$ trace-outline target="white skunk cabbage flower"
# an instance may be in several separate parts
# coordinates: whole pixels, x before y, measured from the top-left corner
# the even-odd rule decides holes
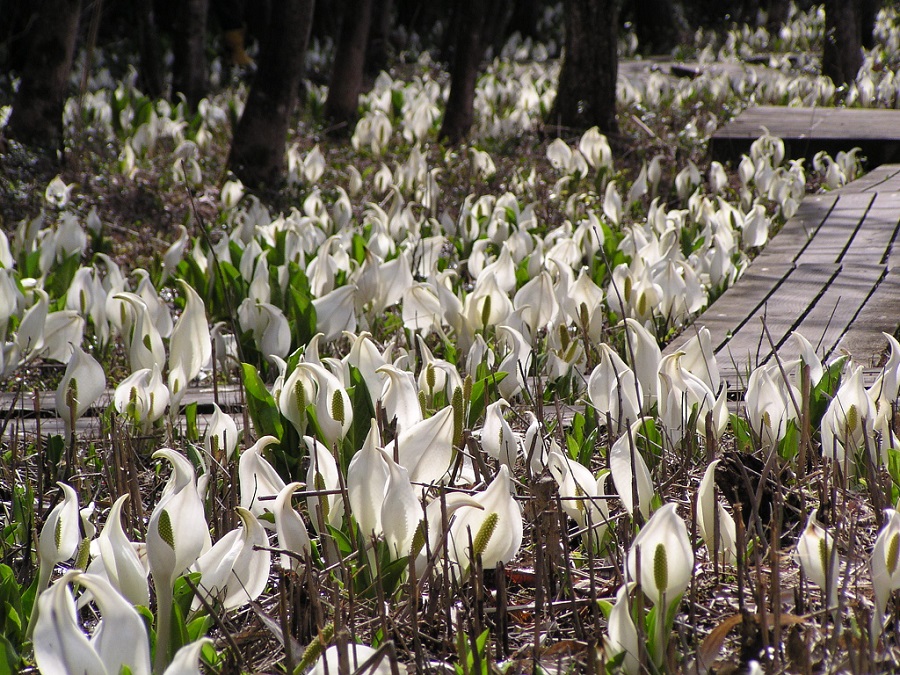
[[[390,442],[384,449],[392,458],[396,454],[399,464],[408,470],[411,481],[419,483],[438,483],[449,473],[454,457],[453,443],[455,427],[453,406],[447,406],[430,417],[400,432],[395,440]]]
[[[510,404],[502,398],[495,402],[490,404],[486,407],[484,425],[479,433],[484,451],[489,455],[511,469],[515,467],[516,460],[520,452],[520,440],[503,415],[504,411],[510,409]]]
[[[149,607],[148,567],[139,554],[137,546],[129,539],[122,526],[121,519],[122,508],[129,495],[125,493],[113,503],[105,524],[96,542],[97,555],[88,567],[87,572],[104,578],[121,594],[134,605]]]
[[[65,426],[67,439],[73,431],[72,425],[74,421],[80,418],[100,397],[105,392],[106,380],[104,369],[97,361],[78,346],[73,353],[58,387],[56,391],[55,400],[57,414],[62,418]]]
[[[629,344],[626,354],[637,377],[644,398],[643,403],[643,409],[648,410],[658,398],[658,377],[659,367],[662,357],[660,348],[656,339],[642,323],[632,318],[626,318],[623,324]]]
[[[278,495],[275,501],[274,512],[275,526],[279,549],[302,555],[311,552],[311,543],[305,523],[291,503],[292,495],[303,485],[297,481],[287,484]],[[298,559],[285,553],[280,553],[280,566],[287,570],[298,570],[300,563]]]
[[[734,519],[721,503],[715,499],[715,491],[714,472],[720,461],[717,459],[710,463],[700,482],[697,495],[698,506],[697,511],[697,523],[711,557],[716,550],[725,563],[732,564],[736,561],[737,550],[736,525]],[[716,530],[718,526],[718,539],[716,539]]]
[[[307,446],[309,453],[309,464],[306,483],[308,491],[336,491],[340,489],[340,478],[338,466],[330,451],[320,442],[306,435],[303,440]],[[311,522],[316,531],[320,530],[319,511],[324,525],[340,526],[345,510],[343,498],[339,493],[307,496],[307,507]]]
[[[559,452],[552,451],[548,454],[547,467],[557,483],[560,495],[563,499],[561,503],[564,511],[582,528],[592,527],[590,535],[594,542],[599,543],[602,539],[608,526],[609,512],[603,493],[603,485],[608,474],[604,472],[598,480],[590,470],[578,462]]]
[[[147,552],[157,598],[157,647],[154,670],[161,672],[169,662],[169,644],[174,586],[175,580],[185,572],[210,545],[209,529],[205,517],[203,504],[197,489],[195,472],[189,460],[177,451],[165,448],[155,452],[152,457],[166,459],[172,464],[173,472],[149,520],[147,534]]]
[[[121,382],[116,388],[113,397],[114,407],[118,413],[129,417],[132,421],[143,429],[148,429],[151,424],[162,417],[170,401],[169,390],[163,382],[159,367],[156,363],[152,368],[143,368],[135,371]]]
[[[613,155],[606,136],[600,133],[598,127],[592,127],[583,134],[579,142],[579,150],[588,164],[597,171],[602,168],[613,169]]]
[[[651,418],[640,418],[631,425],[629,432],[624,434],[615,442],[610,450],[610,468],[613,482],[625,509],[632,516],[636,508],[645,519],[649,517],[651,501],[655,492],[650,472],[643,457],[636,447],[637,438]],[[637,494],[632,490],[636,482]],[[637,503],[633,502],[636,497]]]
[[[891,594],[900,587],[900,513],[893,509],[889,508],[884,510],[885,522],[876,539],[870,563],[871,567],[872,582],[875,598],[875,612],[873,616],[873,629],[878,635],[883,630],[884,614]]]
[[[356,305],[357,286],[349,284],[335,289],[324,295],[313,300],[313,305],[316,311],[317,321],[317,327],[324,335],[324,340],[330,342],[341,336],[344,331],[355,332],[357,326]]]
[[[776,363],[759,366],[750,374],[744,399],[747,417],[753,432],[759,437],[762,447],[769,448],[778,444],[787,432],[789,421],[798,419],[795,403],[801,400],[800,390],[789,382],[785,382]]]
[[[818,522],[816,518],[816,510],[813,510],[809,517],[807,524],[797,543],[796,556],[806,577],[821,589],[823,596],[827,601],[829,609],[837,607],[838,589],[840,585],[839,571],[840,559],[835,549],[833,536],[824,529]]]
[[[608,620],[607,635],[605,639],[605,648],[609,659],[614,658],[618,655],[624,653],[624,658],[621,665],[622,671],[628,675],[638,675],[640,671],[640,647],[637,629],[632,618],[630,607],[630,594],[634,587],[634,582],[621,585],[616,594],[616,601],[611,610]]]
[[[68,362],[74,350],[74,346],[82,343],[85,325],[85,321],[75,310],[60,310],[47,314],[44,330],[44,343],[40,353],[45,359],[58,361],[63,363]]]
[[[499,472],[490,485],[482,492],[471,497],[481,508],[466,505],[459,508],[450,527],[448,548],[455,574],[466,575],[471,565],[471,543],[476,555],[481,555],[483,567],[488,570],[500,563],[507,563],[515,557],[521,547],[523,536],[523,522],[521,509],[511,494],[512,483],[507,465],[501,465]]]
[[[532,334],[536,334],[539,330],[548,326],[551,322],[557,320],[560,308],[553,287],[552,279],[548,271],[542,270],[540,274],[524,284],[515,295],[513,303],[514,309],[522,311],[522,319],[530,329]]]
[[[835,461],[843,465],[849,451],[851,462],[853,454],[867,443],[873,453],[877,451],[874,435],[874,424],[876,417],[876,410],[862,383],[862,366],[854,369],[850,377],[842,382],[824,415],[821,424],[823,456]],[[877,467],[886,461],[886,447],[881,454],[873,456],[872,460]]]
[[[263,457],[262,452],[269,446],[279,442],[276,437],[267,435],[257,440],[255,444],[241,453],[238,465],[238,473],[241,493],[240,506],[259,517],[271,510],[274,503],[269,500],[261,500],[260,497],[275,497],[286,487],[280,476],[271,464]]]
[[[296,366],[307,373],[315,383],[314,401],[316,410],[316,420],[324,438],[320,439],[327,444],[329,448],[333,446],[345,437],[352,423],[353,417],[353,409],[348,395],[340,380],[322,365],[309,362],[301,362]]]
[[[49,309],[49,296],[42,288],[34,288],[33,292],[37,299],[33,305],[24,313],[15,336],[15,343],[20,361],[25,361],[37,354],[43,349],[46,322]]]
[[[405,328],[411,331],[420,331],[423,337],[427,337],[430,333],[438,330],[441,326],[443,312],[441,303],[436,291],[430,283],[417,282],[411,285],[404,293],[402,300],[402,316]]]
[[[197,377],[202,367],[210,361],[212,353],[212,342],[204,303],[197,292],[186,282],[179,280],[185,295],[185,308],[175,325],[172,332],[169,345],[170,354],[168,383],[174,405],[180,401],[184,394],[188,383]]]
[[[383,534],[381,511],[390,474],[387,462],[379,449],[379,431],[375,418],[370,420],[370,429],[361,449],[353,456],[348,467],[346,481],[347,491],[351,512],[354,516],[364,538],[368,541],[371,536],[379,537]]]
[[[388,454],[381,449],[381,454],[389,471],[389,475],[381,508],[380,518],[386,542],[393,559],[411,555],[414,538],[425,515],[423,507],[416,495],[407,470],[392,460]]]
[[[236,512],[244,525],[227,533],[196,561],[195,568],[202,574],[197,589],[205,595],[209,602],[219,601],[225,610],[238,608],[256,599],[266,587],[271,564],[268,538],[259,520],[248,510],[237,506]],[[202,606],[200,598],[194,598],[194,610]]]
[[[663,612],[684,593],[692,576],[694,564],[694,556],[685,522],[677,515],[675,503],[668,503],[658,510],[639,532],[627,554],[628,581],[639,581],[642,591]],[[637,565],[637,550],[640,550],[640,574]]]
[[[377,372],[386,376],[380,398],[388,420],[397,419],[397,428],[400,433],[424,420],[418,398],[418,393],[415,379],[411,373],[401,370],[391,364],[387,364],[378,368]]]
[[[718,437],[727,424],[726,390],[724,386],[718,398],[703,379],[685,369],[681,362],[684,352],[678,351],[673,354],[667,355],[661,360],[659,374],[660,381],[659,394],[659,417],[676,443],[681,441],[688,431],[687,426],[696,405],[697,409],[697,431],[701,434],[706,434],[706,417],[708,412],[712,412],[713,431]]]
[[[133,293],[127,292],[121,292],[114,295],[114,299],[126,301],[121,305],[122,314],[127,317],[122,323],[126,331],[124,336],[128,345],[130,366],[133,371],[142,368],[152,368],[154,364],[158,365],[165,362],[165,350],[161,335],[152,318],[149,307],[143,298]]]
[[[356,672],[372,658],[372,664],[366,667],[364,671],[368,675],[393,675],[389,657],[386,653],[378,662],[373,659],[379,651],[363,644],[351,643],[346,646],[345,656],[351,672]],[[339,673],[341,660],[340,649],[339,645],[331,645],[322,655],[310,671],[308,675],[325,675]],[[398,671],[403,675],[408,671],[402,664],[397,664]]]
[[[203,637],[195,641],[187,644],[180,648],[173,658],[171,663],[164,672],[163,675],[202,675],[199,665],[202,649],[207,645],[212,645],[213,641],[209,638]]]
[[[99,576],[73,571],[63,576],[47,591],[38,597],[39,616],[34,632],[35,659],[41,672],[47,675],[67,675],[71,673],[88,673],[92,675],[115,675],[125,670],[136,675],[150,675],[149,641],[143,619],[130,602],[120,594],[108,581]],[[100,611],[101,620],[90,639],[82,631],[78,624],[75,601],[70,588],[71,583],[77,583],[91,593]]]
[[[77,495],[74,489],[66,483],[57,482],[63,493],[63,498],[53,509],[47,517],[38,540],[39,568],[39,578],[37,591],[38,595],[48,586],[50,578],[56,565],[75,556],[81,542],[80,515]]]
[[[214,410],[209,422],[204,438],[204,448],[209,457],[216,459],[223,456],[226,463],[230,461],[236,449],[238,441],[238,432],[236,423],[231,415],[222,411],[217,404],[213,403]]]
[[[603,342],[599,345],[601,362],[593,369],[588,381],[587,393],[590,403],[597,411],[602,421],[609,413],[614,433],[624,424],[633,422],[641,416],[643,397],[643,389],[636,379],[635,374],[610,346]]]

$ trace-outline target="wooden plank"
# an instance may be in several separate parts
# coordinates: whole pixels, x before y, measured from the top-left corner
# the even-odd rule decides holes
[[[833,193],[821,195],[813,195],[804,198],[794,216],[788,220],[766,246],[754,262],[754,264],[767,264],[793,262],[804,249],[815,235],[828,216],[838,200],[838,195]]]
[[[875,197],[874,193],[850,193],[841,195],[824,222],[817,231],[815,236],[800,253],[796,260],[798,264],[825,264],[838,262],[854,237]]]
[[[696,325],[707,327],[710,332],[714,349],[718,350],[734,332],[738,331],[751,315],[761,307],[793,269],[793,265],[784,263],[768,265],[754,263],[745,272],[738,282],[726,291],[695,320]],[[681,339],[673,342],[664,350],[664,354],[674,353],[687,340]],[[690,337],[693,333],[687,328],[684,334]]]
[[[815,304],[840,269],[838,264],[810,264],[801,265],[794,269],[761,307],[751,314],[739,330],[717,350],[720,368],[732,366],[739,372],[746,368],[753,368],[762,363],[770,356],[772,349],[763,327],[767,328],[777,349]]]
[[[848,151],[858,146],[870,167],[900,161],[900,111],[883,109],[860,109],[757,106],[746,110],[733,120],[715,132],[710,141],[710,150],[713,158],[722,161],[736,160],[749,151],[750,144],[763,133],[763,126],[772,134],[784,140],[788,156],[795,158],[805,157],[811,158],[818,152],[824,150],[833,156],[840,150]]]
[[[900,325],[900,271],[894,270],[888,272],[871,295],[839,342],[837,352],[849,354],[855,362],[867,366],[878,365],[887,343],[881,332],[894,334]]]
[[[882,109],[766,106],[756,106],[747,109],[731,122],[716,132],[713,137],[754,139],[759,136],[762,127],[767,127],[770,133],[785,140],[800,140],[816,138],[864,140],[900,140],[900,111]]]
[[[900,165],[896,164],[886,164],[876,168],[861,177],[830,193],[831,194],[835,193],[840,194],[854,192],[884,192],[885,190],[894,191],[900,189]]]
[[[878,192],[874,201],[854,237],[841,257],[841,262],[848,264],[872,265],[877,263],[885,265],[898,231],[898,223],[900,223],[900,194],[891,192]]]
[[[0,392],[0,416],[12,408],[16,417],[20,415],[34,417],[34,392],[24,391],[18,398],[13,392]],[[205,387],[188,387],[180,404],[182,407],[197,402],[199,413],[212,413],[212,403],[217,400],[213,389]],[[237,385],[223,385],[218,388],[218,404],[223,411],[234,413],[241,412],[243,407],[242,388]],[[50,418],[56,417],[55,406],[55,392],[41,391],[39,397],[40,416]],[[107,408],[113,399],[114,390],[110,389],[99,397],[96,405],[87,410],[85,417],[94,417]]]
[[[47,418],[23,417],[13,417],[6,429],[6,436],[14,435],[20,439],[26,441],[37,438],[38,422],[40,420],[40,431],[43,438],[54,435],[63,435],[65,432],[63,420],[56,416]],[[101,440],[106,437],[100,423],[100,418],[95,416],[85,416],[76,421],[76,432],[80,442]],[[198,414],[197,421],[199,432],[203,435],[211,422],[212,414]],[[243,428],[243,415],[233,413],[232,415],[239,433]],[[185,417],[179,417],[176,424],[184,431]]]
[[[838,274],[831,282],[825,291],[795,329],[813,345],[823,361],[829,359],[834,352],[840,339],[854,322],[861,309],[866,303],[885,273],[883,266],[853,266],[844,264]],[[778,351],[780,357],[786,360],[799,357],[799,350],[793,341],[789,340]]]

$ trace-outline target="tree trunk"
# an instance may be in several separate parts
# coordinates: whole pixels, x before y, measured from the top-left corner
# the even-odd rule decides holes
[[[875,44],[874,32],[875,22],[882,3],[881,0],[861,0],[860,9],[861,36],[862,46],[868,49],[872,49]]]
[[[788,18],[790,9],[790,0],[769,0],[768,6],[767,29],[771,35],[777,35],[780,30],[786,22]]]
[[[173,95],[179,93],[184,95],[190,110],[194,110],[199,102],[206,94],[208,86],[208,76],[205,50],[208,7],[208,0],[184,0],[179,4],[173,39]]]
[[[862,51],[860,13],[856,6],[857,0],[825,0],[825,36],[821,71],[837,85],[847,84],[855,79],[863,59]]]
[[[364,67],[366,76],[374,79],[382,71],[387,68],[390,43],[390,33],[393,22],[393,0],[374,0],[372,11],[370,30],[368,38]]]
[[[140,66],[139,73],[139,85],[144,94],[153,99],[162,97],[165,92],[165,81],[163,73],[161,51],[156,23],[154,15],[153,3],[149,1],[141,1],[133,4],[134,19],[137,25]]]
[[[540,17],[540,11],[543,5],[539,0],[515,0],[513,4],[513,9],[508,27],[510,34],[517,32],[524,38],[538,39],[538,24]]]
[[[346,7],[342,23],[340,37],[335,50],[335,57],[324,111],[326,118],[337,124],[342,131],[347,132],[355,121],[362,87],[367,44],[372,15],[373,0],[351,0]]]
[[[299,84],[312,21],[314,0],[280,0],[272,4],[270,23],[267,34],[263,36],[258,67],[243,114],[234,135],[228,162],[229,168],[249,187],[276,189],[282,182],[287,132],[296,103]]]
[[[473,0],[469,2],[457,0],[454,11],[457,28],[455,44],[452,58],[451,85],[439,137],[454,145],[463,142],[468,135],[474,119],[474,95],[479,69],[486,47],[485,29],[490,22],[488,4],[492,0]],[[492,3],[495,9],[497,3]]]
[[[73,60],[81,8],[81,0],[46,0],[41,7],[39,21],[34,27],[27,61],[22,71],[20,85],[15,97],[8,127],[10,136],[26,144],[47,149],[61,149],[63,137],[63,112]]]
[[[678,22],[672,0],[636,0],[633,5],[635,25],[639,48],[643,54],[668,54],[678,45]]]
[[[617,134],[616,109],[617,45],[619,0],[565,0],[565,47],[555,102],[548,121],[552,125],[574,130],[583,130],[597,125],[604,134]]]

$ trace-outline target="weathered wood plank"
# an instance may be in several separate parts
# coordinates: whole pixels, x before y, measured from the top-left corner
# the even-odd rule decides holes
[[[772,352],[772,347],[763,327],[767,328],[772,341],[777,349],[817,302],[840,269],[840,264],[809,264],[796,267],[771,295],[763,306],[759,307],[718,351],[719,368],[735,365],[739,371],[744,367],[752,368],[765,362]]]
[[[874,366],[879,364],[883,351],[888,345],[881,332],[892,334],[900,327],[900,270],[888,271],[862,308],[849,328],[838,343],[837,352],[849,354],[854,361],[864,366]]]
[[[715,132],[710,143],[711,154],[717,160],[734,160],[749,151],[750,143],[761,135],[763,127],[784,140],[789,157],[811,157],[821,150],[833,155],[840,151],[859,147],[871,167],[900,160],[900,111],[881,109],[862,109],[756,106],[746,110],[733,120]]]
[[[796,259],[798,264],[825,264],[838,262],[854,237],[871,205],[875,197],[875,193],[850,193],[841,195],[814,237],[800,253]]]
[[[726,342],[730,335],[739,330],[749,317],[761,307],[793,269],[793,265],[787,263],[769,264],[754,264],[746,271],[737,284],[725,291],[695,322],[699,326],[706,326],[711,334],[714,349],[718,349]],[[663,351],[666,355],[679,349],[686,339],[675,340]],[[688,329],[684,332],[689,338],[693,333]]]
[[[838,200],[838,195],[833,193],[821,195],[813,195],[804,198],[794,216],[790,218],[772,239],[756,259],[753,264],[765,264],[793,262],[805,248],[825,221]]]
[[[212,403],[217,401],[223,411],[234,413],[240,412],[243,407],[243,393],[241,387],[234,385],[227,385],[218,387],[218,398],[213,388],[201,387],[191,387],[187,389],[179,405],[183,407],[193,403],[198,403],[198,411],[203,414],[212,413]],[[14,392],[0,392],[0,418],[12,409],[14,416],[35,416],[34,392],[24,391],[18,398]],[[41,391],[37,393],[40,416],[51,418],[56,416],[54,392]],[[112,402],[114,391],[110,389],[100,396],[96,404],[87,410],[86,417],[96,416]]]
[[[885,190],[894,191],[900,189],[900,165],[896,164],[888,164],[877,167],[868,173],[836,190],[833,191],[829,194],[839,194],[855,192],[884,192]]]
[[[840,339],[856,319],[861,309],[865,304],[884,275],[884,269],[881,265],[871,266],[852,266],[844,264],[818,300],[795,329],[815,346],[817,352],[823,360],[829,359],[834,352]],[[786,360],[798,357],[800,352],[793,341],[786,341],[778,351],[780,357]]]
[[[885,264],[892,248],[893,243],[898,233],[898,223],[900,223],[900,194],[879,192],[854,237],[841,257],[841,262],[848,264],[866,265]]]

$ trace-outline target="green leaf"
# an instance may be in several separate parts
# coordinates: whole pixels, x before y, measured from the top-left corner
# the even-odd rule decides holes
[[[283,429],[280,413],[273,398],[266,388],[256,368],[252,364],[242,363],[248,410],[255,429],[258,435],[271,435],[281,439],[283,435]]]
[[[44,287],[51,299],[59,299],[65,296],[75,274],[80,266],[80,255],[74,254],[67,258],[61,263],[53,266],[46,279]]]
[[[0,675],[15,675],[21,672],[24,664],[23,660],[14,646],[6,636],[0,634]]]
[[[736,450],[740,452],[751,452],[754,446],[750,425],[747,419],[733,413],[729,415],[731,428],[735,438]]]
[[[198,413],[198,405],[196,401],[194,401],[185,406],[183,413],[186,421],[186,440],[193,443],[199,442],[200,438],[197,413]]]
[[[604,617],[604,618],[608,620],[614,605],[610,602],[605,600],[598,600],[597,603],[600,610]]]
[[[485,409],[487,393],[491,387],[494,387],[502,381],[508,374],[504,372],[490,373],[476,381],[473,386],[471,398],[469,402],[469,410],[467,418],[467,423],[469,428],[473,428],[481,417]]]
[[[790,419],[788,422],[785,435],[778,444],[778,453],[781,458],[787,461],[793,460],[799,453],[801,434],[799,426],[796,420]]]
[[[193,642],[206,635],[213,625],[215,620],[209,615],[202,615],[187,623],[187,633],[189,637],[189,641]]]

